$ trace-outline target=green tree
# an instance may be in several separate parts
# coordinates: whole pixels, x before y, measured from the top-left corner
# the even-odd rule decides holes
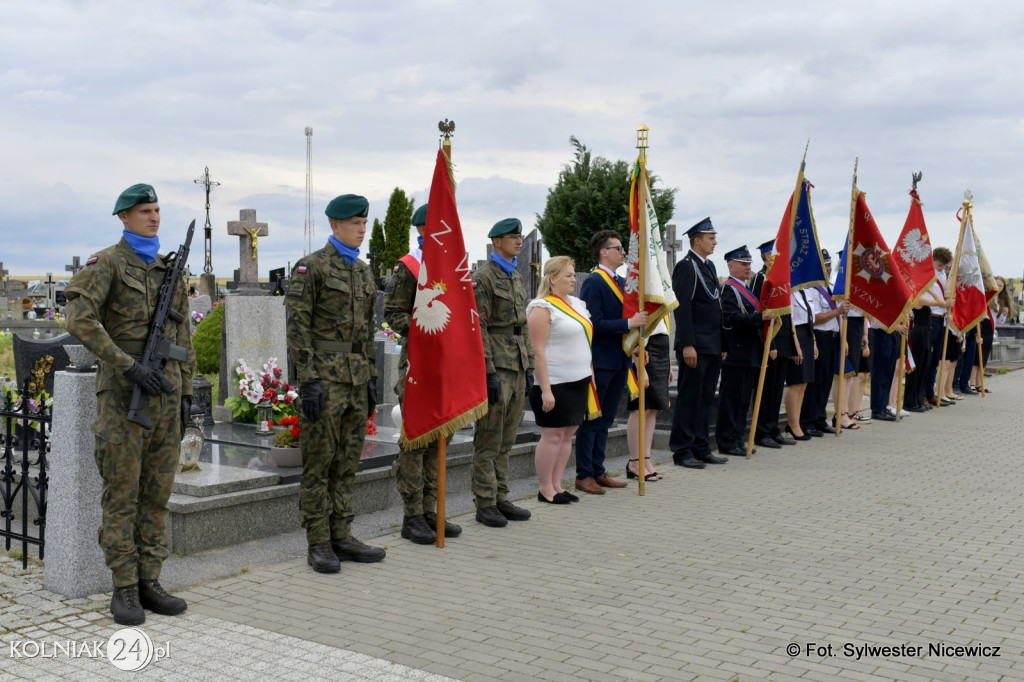
[[[384,237],[385,241],[381,261],[384,271],[390,271],[399,258],[409,252],[411,219],[414,209],[414,201],[408,198],[404,191],[396,186],[391,195],[383,226]]]
[[[378,218],[374,218],[369,245],[369,251],[373,251],[379,255],[383,254],[385,247],[385,238],[382,224]],[[380,276],[379,271],[372,274],[376,277]]]
[[[629,199],[631,162],[609,160],[603,157],[592,157],[591,151],[572,135],[569,140],[575,150],[573,162],[564,166],[554,187],[549,189],[545,208],[542,215],[537,216],[537,225],[550,255],[567,255],[575,259],[577,272],[586,272],[597,264],[590,247],[590,237],[598,231],[609,229],[619,231],[624,245],[629,243]],[[652,200],[663,231],[674,212],[674,198],[676,189],[655,189],[658,177],[651,175]]]
[[[192,342],[196,357],[196,371],[205,374],[215,374],[219,372],[220,366],[222,332],[223,328],[224,308],[223,304],[219,304],[196,325],[195,332],[192,338]]]

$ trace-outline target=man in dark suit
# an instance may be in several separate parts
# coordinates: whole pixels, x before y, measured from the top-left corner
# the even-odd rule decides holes
[[[796,441],[783,435],[779,427],[779,423],[785,383],[785,368],[787,359],[796,355],[796,348],[793,336],[792,317],[788,314],[779,318],[780,329],[771,342],[771,348],[763,385],[761,401],[756,419],[755,440],[758,445],[768,448],[780,449],[782,445],[795,445]],[[761,244],[758,248],[765,266],[752,278],[749,290],[759,299],[766,275],[768,261],[774,247],[774,239]]]
[[[713,264],[709,259],[716,245],[716,232],[709,217],[687,230],[691,249],[684,258],[676,264],[673,273],[673,289],[679,302],[675,311],[676,331],[675,347],[679,368],[678,393],[669,442],[675,464],[689,468],[704,468],[706,464],[725,464],[728,460],[714,455],[711,451],[709,436],[709,407],[714,397],[723,355],[721,338],[722,312],[719,298],[719,281]]]
[[[625,253],[619,233],[613,230],[603,230],[592,236],[591,243],[599,264],[583,283],[580,296],[586,304],[593,326],[592,359],[597,396],[602,413],[601,417],[583,422],[576,433],[576,457],[577,471],[575,488],[589,494],[604,494],[604,488],[621,488],[627,485],[608,476],[604,467],[608,431],[612,424],[626,383],[630,361],[622,347],[623,336],[629,329],[644,326],[647,320],[647,313],[642,310],[627,320],[622,318],[623,278],[614,272],[625,262]]]
[[[727,354],[722,365],[716,428],[716,440],[720,454],[746,456],[746,444],[744,429],[754,390],[763,351],[762,325],[764,317],[760,303],[744,284],[750,276],[752,257],[746,245],[726,253],[725,258],[730,275],[721,289],[723,351]]]

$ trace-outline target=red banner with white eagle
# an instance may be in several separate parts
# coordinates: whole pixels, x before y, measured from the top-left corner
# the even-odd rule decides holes
[[[421,263],[407,340],[409,366],[405,383],[401,440],[406,448],[413,449],[448,436],[486,413],[487,405],[484,352],[468,254],[465,249],[462,231],[444,152],[439,149],[429,196]]]
[[[903,316],[913,306],[914,296],[899,270],[896,260],[890,252],[866,203],[864,192],[857,192],[851,248],[847,256],[847,265],[850,269],[848,300],[868,317],[874,320],[888,332],[892,332]]]
[[[992,271],[973,226],[973,216],[969,205],[963,221],[963,236],[956,271],[956,293],[949,328],[955,333],[964,333],[972,329],[987,315],[987,302],[997,291]]]
[[[916,190],[911,189],[910,194],[912,200],[905,224],[893,251],[892,255],[902,276],[915,300],[923,292],[928,290],[936,279],[929,233],[923,216],[922,203]]]

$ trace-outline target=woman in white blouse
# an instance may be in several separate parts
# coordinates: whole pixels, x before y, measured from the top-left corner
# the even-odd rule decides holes
[[[565,255],[550,258],[545,264],[537,298],[527,305],[528,328],[534,353],[535,384],[528,395],[536,423],[541,429],[541,437],[536,449],[535,462],[539,484],[538,501],[555,504],[567,504],[580,499],[563,488],[562,482],[571,451],[572,438],[588,411],[588,395],[592,378],[591,351],[592,326],[585,303],[571,294],[576,284],[574,262]]]

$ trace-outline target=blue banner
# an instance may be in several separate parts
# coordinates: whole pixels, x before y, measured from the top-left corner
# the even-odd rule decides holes
[[[791,234],[790,251],[791,293],[808,287],[827,283],[824,264],[814,222],[810,198],[811,184],[805,180],[802,184],[795,220]]]

